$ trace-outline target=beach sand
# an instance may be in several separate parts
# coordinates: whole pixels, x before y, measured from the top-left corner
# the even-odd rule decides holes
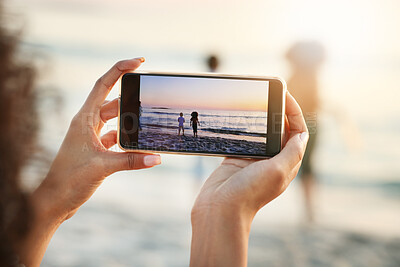
[[[151,170],[140,173],[121,173],[109,178],[92,199],[83,206],[74,217],[64,223],[53,237],[42,266],[80,267],[139,266],[159,267],[174,266],[189,266],[191,231],[190,212],[195,194],[190,190],[194,182],[189,172],[182,170],[185,166],[171,166],[173,174],[166,175],[165,170],[159,171]],[[301,189],[293,186],[291,194],[277,200],[275,209],[269,204],[257,215],[251,229],[249,244],[249,266],[317,267],[334,266],[400,266],[400,239],[398,235],[384,237],[366,233],[326,226],[317,224],[312,227],[303,226],[290,220],[290,216],[299,201],[294,198],[295,189]],[[351,217],[354,209],[343,209],[343,215]],[[354,198],[360,197],[356,192]]]
[[[257,154],[265,154],[266,148],[266,143],[244,140],[247,136],[240,136],[236,139],[220,137],[221,135],[209,136],[211,135],[203,136],[199,133],[199,137],[193,137],[192,131],[185,131],[185,136],[178,136],[177,129],[176,131],[169,129],[160,129],[153,127],[145,127],[139,134],[139,148],[142,149],[160,151],[166,151],[170,150],[190,152],[210,152],[240,154],[246,154],[250,155]]]

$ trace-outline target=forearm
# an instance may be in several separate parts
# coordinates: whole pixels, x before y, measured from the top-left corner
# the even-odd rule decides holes
[[[18,244],[17,251],[20,258],[20,262],[26,266],[33,267],[40,266],[43,257],[50,241],[55,232],[64,220],[64,218],[55,214],[53,210],[50,207],[49,200],[44,200],[42,190],[40,187],[31,195],[31,204],[34,211],[34,217],[32,223],[32,227],[30,230],[28,235]]]
[[[242,213],[237,211],[231,211],[224,209],[207,209],[192,211],[192,238],[190,266],[194,267],[199,266],[247,266],[247,261],[248,241],[252,218],[246,216]]]

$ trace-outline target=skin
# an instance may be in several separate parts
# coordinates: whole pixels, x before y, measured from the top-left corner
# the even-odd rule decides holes
[[[246,266],[249,233],[252,221],[258,210],[277,197],[287,188],[298,172],[308,139],[308,131],[300,108],[292,96],[287,92],[286,101],[286,111],[287,125],[286,137],[288,141],[280,153],[273,158],[259,161],[253,160],[226,158],[207,180],[201,190],[192,209],[192,227],[191,266]]]
[[[145,60],[142,58],[119,61],[98,80],[83,106],[73,119],[67,134],[47,176],[30,198],[36,216],[29,235],[16,247],[21,261],[26,266],[39,266],[48,245],[55,232],[64,221],[72,217],[82,204],[87,201],[107,176],[117,171],[149,168],[161,163],[160,155],[122,152],[120,153],[107,150],[116,143],[116,131],[111,131],[103,136],[99,135],[104,123],[118,115],[118,100],[104,101],[119,77],[126,72],[135,70]],[[226,158],[221,165],[213,172],[204,185],[192,209],[192,229],[191,266],[245,266],[247,262],[247,251],[248,239],[251,223],[258,210],[283,192],[295,176],[300,166],[308,138],[308,132],[300,109],[293,97],[288,94],[286,112],[287,120],[286,145],[278,155],[268,160],[261,161]]]
[[[59,226],[66,220],[73,216],[80,206],[88,200],[106,177],[115,172],[125,170],[134,170],[152,167],[161,163],[160,155],[108,151],[108,149],[117,143],[117,131],[111,131],[101,137],[100,132],[106,121],[118,115],[118,100],[105,101],[105,99],[116,82],[122,74],[137,69],[144,60],[143,58],[119,61],[105,74],[98,80],[83,106],[73,119],[66,136],[46,178],[32,195],[31,201],[35,214],[35,222],[27,238],[21,243],[17,249],[22,262],[27,266],[39,266],[51,238]]]

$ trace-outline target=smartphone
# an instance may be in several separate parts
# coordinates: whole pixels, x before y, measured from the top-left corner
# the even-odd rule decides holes
[[[284,128],[284,117],[286,84],[281,78],[204,74],[142,73],[126,73],[121,79],[121,83],[118,131],[118,143],[121,149],[126,151],[171,153],[252,158],[266,158],[274,156],[281,151]]]

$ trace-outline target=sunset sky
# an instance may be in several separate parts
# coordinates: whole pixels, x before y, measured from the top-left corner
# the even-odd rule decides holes
[[[143,106],[151,107],[155,106],[159,107],[180,108],[184,109],[187,108],[208,109],[213,110],[217,109],[222,110],[240,110],[263,111],[267,111],[268,85],[267,81],[228,79],[223,79],[209,78],[211,79],[198,78],[153,76],[141,76],[141,101]]]

